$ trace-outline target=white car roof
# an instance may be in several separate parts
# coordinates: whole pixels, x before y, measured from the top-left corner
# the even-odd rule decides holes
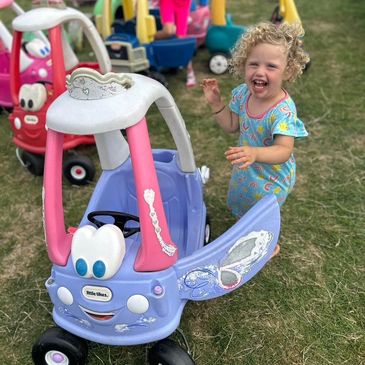
[[[69,21],[72,20],[79,20],[84,23],[84,19],[87,18],[86,15],[75,9],[69,8],[62,9],[52,8],[38,8],[30,10],[24,13],[19,15],[14,19],[12,23],[13,29],[18,31],[25,32],[43,30],[49,29]]]
[[[146,114],[151,105],[155,102],[172,135],[178,150],[182,170],[188,172],[195,171],[195,163],[189,135],[185,127],[185,123],[171,94],[162,84],[155,80],[139,74],[129,73],[121,74],[109,73],[103,76],[93,69],[79,68],[68,77],[68,90],[62,94],[52,103],[47,112],[46,122],[47,128],[59,132],[80,135],[94,134],[97,138],[97,142],[102,140],[101,135],[121,135],[120,130],[131,126],[139,122]],[[98,150],[107,149],[107,145],[102,147],[98,145]]]

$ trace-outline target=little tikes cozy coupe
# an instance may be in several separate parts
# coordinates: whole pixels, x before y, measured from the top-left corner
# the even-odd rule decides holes
[[[17,16],[12,23],[14,31],[11,56],[11,92],[14,108],[9,118],[13,133],[13,140],[17,148],[17,155],[21,163],[34,175],[42,175],[47,133],[45,127],[46,112],[55,98],[65,91],[65,83],[66,75],[76,68],[82,66],[100,70],[103,73],[109,72],[111,68],[110,60],[103,42],[90,19],[80,11],[70,8],[59,9],[46,7],[33,9]],[[49,59],[52,71],[52,78],[45,83],[42,79],[36,79],[29,83],[21,83],[20,70],[20,57],[22,45],[23,33],[30,32],[47,31],[51,51]],[[80,185],[86,184],[93,179],[95,168],[91,159],[84,155],[74,153],[73,149],[81,145],[95,144],[93,136],[66,134],[63,140],[63,151],[72,151],[63,162],[64,176],[73,184]],[[67,41],[63,28],[70,21],[77,21],[81,26],[95,55],[97,62],[80,62]],[[68,116],[68,111],[63,109],[62,114]]]
[[[31,83],[38,81],[42,81],[46,82],[52,80],[52,70],[50,56],[50,46],[47,38],[40,30],[26,35],[33,38],[29,41],[23,42],[19,57],[20,57],[20,84]],[[0,112],[2,107],[11,109],[13,105],[10,89],[10,63],[12,43],[12,35],[10,31],[0,19]],[[6,8],[10,8],[14,14],[19,15],[24,13],[23,9],[13,0],[0,0],[0,12]]]
[[[195,364],[189,354],[167,337],[178,327],[183,309],[188,300],[200,301],[213,298],[229,293],[251,279],[267,262],[276,245],[280,229],[279,207],[274,196],[267,196],[260,201],[230,229],[208,245],[208,226],[206,208],[203,198],[203,169],[196,168],[192,147],[184,121],[169,91],[156,80],[137,74],[119,74],[109,73],[103,76],[94,70],[79,68],[68,77],[68,90],[58,97],[48,109],[46,123],[48,129],[44,182],[44,226],[49,257],[53,265],[51,274],[46,284],[53,306],[53,318],[58,327],[47,330],[33,346],[33,359],[36,364],[84,364],[87,356],[86,340],[113,345],[134,345],[158,341],[149,351],[149,364]],[[94,134],[103,171],[80,223],[77,228],[65,229],[62,199],[62,142],[64,133],[79,134]],[[151,149],[145,114],[155,102],[173,137],[177,150]],[[121,129],[126,129],[127,141],[123,136]]]

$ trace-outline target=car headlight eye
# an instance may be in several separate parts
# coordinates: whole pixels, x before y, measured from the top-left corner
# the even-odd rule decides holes
[[[106,224],[97,229],[94,226],[86,225],[77,229],[72,238],[71,253],[73,265],[77,274],[85,278],[93,278],[100,280],[107,280],[115,275],[120,268],[126,251],[124,237],[122,231],[116,226],[112,224]]]
[[[19,91],[19,100],[21,108],[27,111],[36,112],[40,110],[44,105],[47,99],[47,90],[44,85],[39,83],[33,84],[23,84]]]
[[[99,260],[95,262],[93,266],[93,273],[96,278],[102,278],[105,274],[106,270],[106,266],[104,262],[100,260]]]
[[[81,276],[85,276],[87,273],[88,269],[87,264],[85,260],[80,258],[76,262],[75,268],[77,273]]]

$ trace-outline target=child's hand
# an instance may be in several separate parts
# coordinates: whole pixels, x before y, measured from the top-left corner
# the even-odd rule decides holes
[[[229,148],[225,153],[226,159],[232,164],[242,164],[238,167],[241,169],[245,169],[246,168],[256,161],[257,154],[257,150],[255,147],[245,146],[243,147],[229,147]]]
[[[216,79],[204,79],[201,84],[206,99],[209,104],[213,107],[216,105],[220,105],[221,103],[221,96],[219,87],[218,82]]]

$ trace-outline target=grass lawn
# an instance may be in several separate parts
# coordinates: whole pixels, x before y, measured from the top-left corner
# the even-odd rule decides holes
[[[205,302],[190,302],[186,305],[180,325],[186,335],[197,365],[359,365],[365,364],[365,152],[365,77],[364,66],[365,44],[365,2],[357,0],[297,0],[296,4],[305,29],[305,47],[312,59],[311,67],[296,83],[287,88],[297,105],[299,115],[311,135],[296,144],[298,175],[296,186],[282,209],[281,253],[247,284],[231,294]],[[7,113],[0,114],[0,187],[0,288],[0,365],[31,365],[31,347],[36,338],[53,324],[51,303],[44,285],[51,268],[44,241],[42,222],[42,178],[31,175],[17,160]],[[233,224],[234,220],[226,209],[225,201],[230,169],[223,154],[227,146],[234,144],[237,137],[228,135],[216,126],[204,101],[200,87],[188,90],[184,87],[185,73],[181,71],[168,77],[170,89],[184,118],[190,134],[198,166],[205,164],[211,168],[211,178],[206,186],[206,204],[211,218],[214,238],[219,236]],[[145,365],[146,346],[118,347],[90,344],[87,364]],[[228,9],[237,24],[247,25],[269,18],[277,2],[272,0],[228,0]],[[64,201],[67,226],[78,224],[96,182],[84,187],[74,187],[64,180]],[[173,142],[156,109],[152,107],[148,116],[153,146],[172,148]],[[199,80],[210,76],[207,68],[208,52],[200,49],[194,63]],[[227,102],[231,89],[239,82],[228,75],[219,78]],[[97,162],[96,149],[88,146],[84,151]],[[1,10],[1,19],[9,22],[10,14]],[[30,6],[30,0],[18,1],[27,10]]]

